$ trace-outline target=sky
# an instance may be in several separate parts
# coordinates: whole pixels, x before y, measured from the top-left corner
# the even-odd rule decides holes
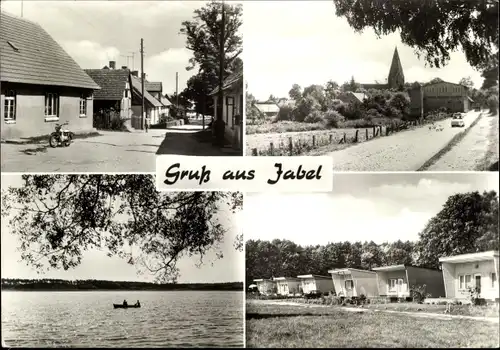
[[[449,196],[458,193],[473,191],[495,190],[498,194],[499,184],[498,173],[442,173],[438,174],[414,173],[340,173],[334,174],[332,193],[305,194],[246,194],[244,205],[244,239],[259,239],[263,240],[286,239],[301,245],[313,245],[344,241],[373,241],[378,244],[400,240],[416,241],[419,233],[431,218],[439,212]]]
[[[144,70],[149,81],[161,81],[163,85],[163,93],[173,94],[176,88],[176,72],[179,72],[179,93],[185,88],[187,81],[197,70],[185,71],[192,53],[185,48],[185,36],[178,33],[182,22],[193,18],[195,9],[203,7],[206,1],[82,1],[23,1],[23,17],[39,24],[50,34],[83,69],[99,69],[109,64],[112,60],[116,61],[116,67],[128,66],[140,71],[140,40],[144,38]],[[21,1],[15,0],[2,1],[2,11],[21,16]],[[135,59],[123,57],[131,54],[135,53]]]
[[[1,278],[44,278],[67,279],[90,279],[124,281],[141,281],[152,282],[155,278],[150,275],[139,275],[135,267],[118,258],[109,258],[104,251],[90,250],[84,253],[81,265],[72,270],[65,271],[61,270],[53,270],[39,276],[37,272],[20,260],[20,254],[17,250],[19,243],[16,236],[9,232],[8,221],[2,218],[1,227]],[[184,257],[179,260],[177,266],[180,270],[179,283],[211,283],[244,281],[244,253],[236,250],[233,245],[236,236],[242,232],[242,213],[230,214],[230,210],[225,210],[220,213],[219,221],[228,229],[221,247],[224,258],[217,260],[215,251],[210,252],[203,258],[204,263],[199,269],[196,265],[199,261],[198,257]],[[23,182],[20,175],[1,175],[1,188],[4,189],[11,186],[21,186]]]
[[[244,1],[244,48],[246,56],[244,74],[248,87],[247,91],[260,100],[265,100],[272,94],[277,97],[288,97],[288,93],[295,82],[303,87],[315,84],[324,84],[331,79],[341,85],[353,77],[360,83],[386,82],[395,47],[397,47],[407,82],[428,81],[436,77],[457,84],[461,78],[470,76],[476,88],[480,87],[483,82],[479,72],[474,70],[467,62],[462,52],[453,52],[447,66],[441,69],[427,68],[423,59],[419,60],[412,49],[402,43],[399,34],[384,36],[379,40],[372,30],[366,30],[361,34],[355,32],[348,24],[346,19],[336,16],[333,1]]]

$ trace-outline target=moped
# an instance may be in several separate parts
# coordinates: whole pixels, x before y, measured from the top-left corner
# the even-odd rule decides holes
[[[66,129],[62,129],[63,126],[69,124],[67,121],[66,123],[60,124],[56,124],[55,127],[55,131],[51,133],[49,140],[49,145],[53,148],[61,146],[67,147],[71,144],[73,137],[73,133],[70,131]]]

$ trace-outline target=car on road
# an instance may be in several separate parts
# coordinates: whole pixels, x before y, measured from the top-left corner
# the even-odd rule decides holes
[[[457,113],[453,114],[451,122],[451,127],[463,127],[465,126],[464,119],[463,120],[464,116],[463,113]]]
[[[304,298],[307,299],[314,299],[319,298],[324,294],[317,290],[314,290],[309,292],[305,294],[304,293]]]

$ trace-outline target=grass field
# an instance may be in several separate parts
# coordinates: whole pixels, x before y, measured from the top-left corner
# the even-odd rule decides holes
[[[246,306],[246,347],[289,347],[293,348],[304,347],[405,347],[499,347],[499,335],[498,324],[479,321],[458,319],[446,320],[427,318],[420,318],[408,315],[377,313],[358,313],[331,307],[307,307],[291,305],[270,305],[249,301]]]

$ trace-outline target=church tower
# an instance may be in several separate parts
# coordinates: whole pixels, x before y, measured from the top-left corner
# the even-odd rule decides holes
[[[388,88],[393,89],[399,89],[403,87],[405,82],[404,77],[403,69],[401,63],[398,52],[396,47],[394,52],[392,61],[388,77]]]

